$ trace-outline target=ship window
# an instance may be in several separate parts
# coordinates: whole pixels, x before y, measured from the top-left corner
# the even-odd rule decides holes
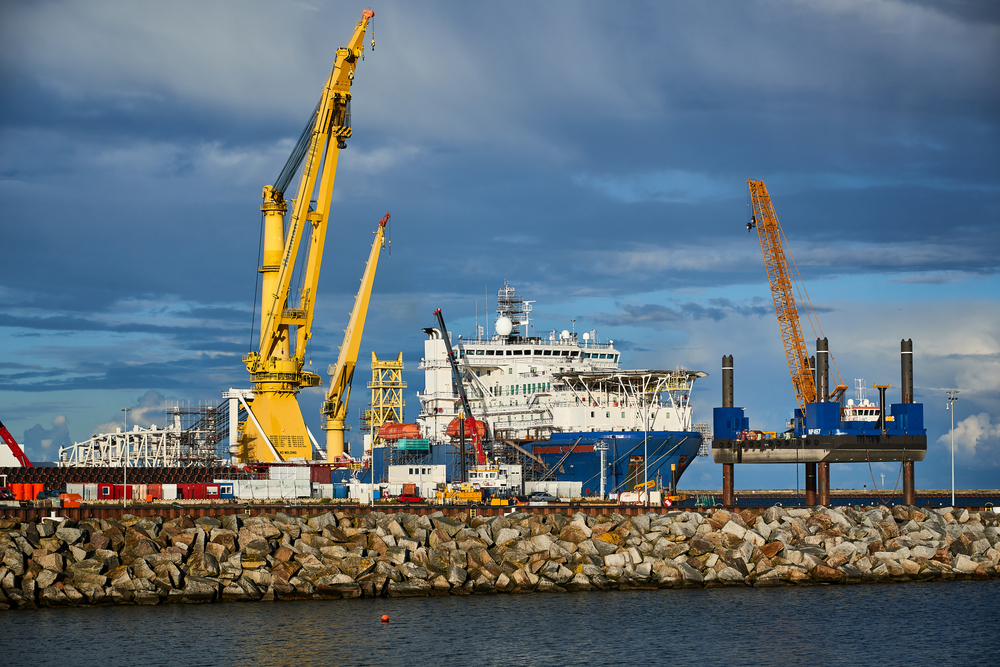
[[[413,468],[409,468],[409,473],[410,475],[414,474],[414,470]]]
[[[610,412],[607,412],[606,414],[606,418],[610,418]]]
[[[534,355],[540,356],[544,353],[540,350],[534,350]]]
[[[576,351],[573,351],[569,353],[569,356],[574,357],[575,357],[580,353]]]
[[[543,354],[545,355],[543,356],[549,356],[553,353],[552,352],[551,350],[545,350]]]
[[[591,411],[590,416],[593,418],[595,416],[595,412],[593,411]]]
[[[621,414],[622,418],[625,418],[625,412],[622,412]]]
[[[564,350],[560,352],[562,356],[566,356],[568,355],[568,351]]]
[[[510,368],[508,370],[508,374],[512,374],[513,370],[514,369]]]
[[[522,350],[514,350],[513,353],[515,356],[519,356],[522,355]]]
[[[476,350],[476,355],[482,355],[484,354],[484,350]]]
[[[598,357],[601,359],[606,359],[607,357],[607,355],[606,354],[602,354]]]

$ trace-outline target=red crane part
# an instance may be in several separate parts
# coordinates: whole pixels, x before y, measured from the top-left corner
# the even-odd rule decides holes
[[[0,421],[0,436],[11,450],[15,457],[23,467],[33,467],[33,465],[6,427]]]

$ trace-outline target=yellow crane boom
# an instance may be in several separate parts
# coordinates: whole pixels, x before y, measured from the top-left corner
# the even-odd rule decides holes
[[[808,360],[808,353],[802,332],[789,269],[783,242],[783,234],[765,185],[763,181],[748,180],[753,208],[753,221],[752,225],[756,227],[767,272],[786,357],[799,408],[806,414],[806,404],[816,401],[816,389],[814,376]]]
[[[338,49],[333,67],[311,121],[276,186],[266,186],[263,191],[262,286],[260,336],[257,350],[244,356],[243,360],[253,379],[252,418],[246,425],[239,443],[238,456],[241,461],[267,461],[310,458],[311,440],[296,399],[301,387],[321,386],[320,376],[303,370],[307,342],[310,338],[318,282],[339,153],[351,133],[351,89],[357,64],[363,56],[365,31],[374,12],[365,9],[347,46]],[[287,207],[282,190],[302,161],[304,165],[287,227],[284,220]],[[297,297],[292,292],[292,276],[296,269],[300,244],[307,234],[309,243],[301,273],[302,282]]]
[[[384,229],[391,215],[387,212],[384,218],[380,220],[347,327],[336,364],[329,366],[330,386],[322,410],[325,420],[327,460],[333,461],[343,456],[345,441],[345,422],[348,412],[348,406],[351,384],[356,365],[374,279],[381,250],[384,245]]]

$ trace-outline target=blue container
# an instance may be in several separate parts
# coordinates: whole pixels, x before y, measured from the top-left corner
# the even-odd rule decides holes
[[[348,489],[347,485],[343,484],[335,484],[334,487],[334,498],[339,499],[344,499],[348,498]]]

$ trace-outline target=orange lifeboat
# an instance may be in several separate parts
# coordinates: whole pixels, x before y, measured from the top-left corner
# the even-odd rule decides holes
[[[458,418],[454,418],[449,424],[446,430],[446,434],[450,437],[456,439],[460,437],[460,420]],[[476,420],[476,429],[480,438],[485,440],[487,432],[487,426],[485,422],[480,420]],[[465,436],[467,439],[471,438],[473,434],[466,432]]]
[[[420,428],[418,424],[414,423],[404,423],[388,422],[381,425],[376,438],[393,441],[401,439],[416,439],[421,437]]]

